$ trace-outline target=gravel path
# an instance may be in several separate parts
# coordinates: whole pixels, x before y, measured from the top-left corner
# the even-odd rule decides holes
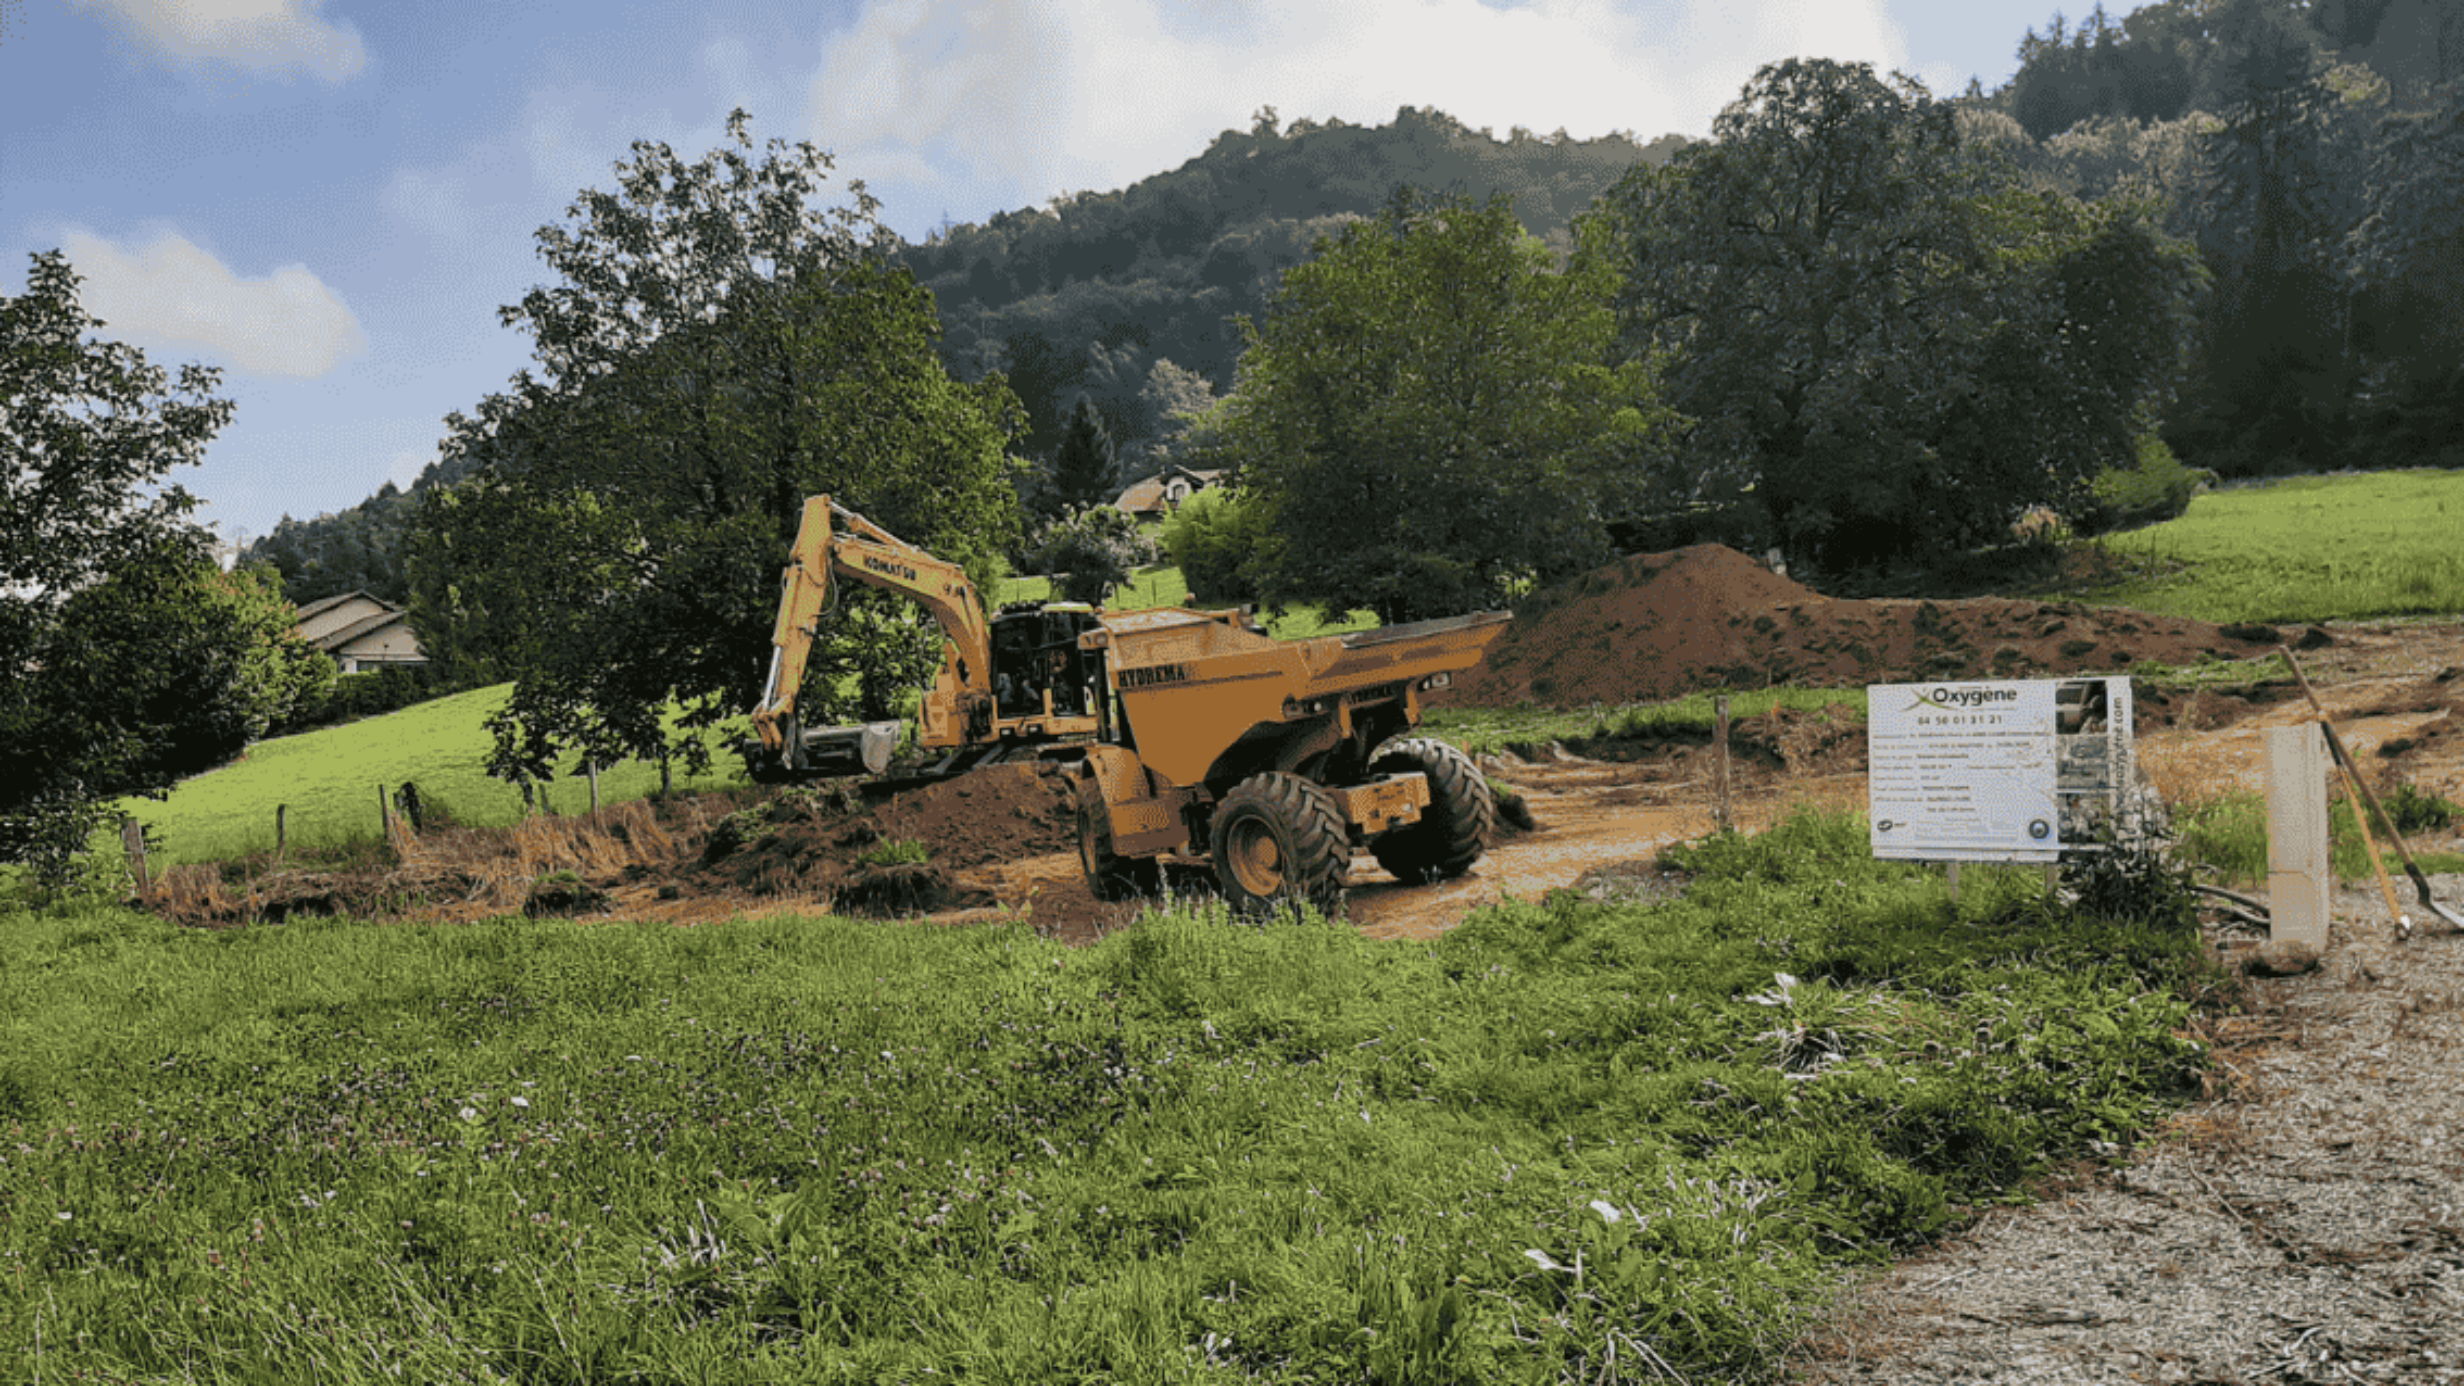
[[[1963,1234],[1860,1285],[1828,1323],[1801,1343],[1791,1379],[1805,1385],[1955,1383],[2464,1383],[2464,936],[2423,932],[2396,944],[2376,891],[2339,891],[2328,955],[2316,971],[2285,979],[2253,979],[2244,1012],[2212,1024],[2222,1087],[2115,1164],[2066,1181],[2035,1206],[1991,1214]],[[2464,876],[2430,878],[2442,903],[2464,903]]]

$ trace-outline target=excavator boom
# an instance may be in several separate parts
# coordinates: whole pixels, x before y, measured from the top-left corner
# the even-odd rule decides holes
[[[802,730],[795,713],[811,645],[834,596],[834,582],[841,576],[908,595],[932,614],[947,639],[942,677],[936,687],[949,695],[928,699],[920,741],[927,746],[958,746],[968,739],[971,725],[988,726],[993,700],[989,673],[990,637],[982,602],[962,569],[915,546],[823,495],[809,498],[782,579],[783,590],[773,636],[773,656],[761,699],[751,717],[761,756],[790,774],[880,773],[897,743],[901,724],[890,722],[814,731]]]

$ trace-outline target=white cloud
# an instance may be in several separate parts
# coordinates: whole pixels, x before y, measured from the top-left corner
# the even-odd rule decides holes
[[[366,66],[367,54],[358,31],[347,22],[328,22],[318,14],[325,0],[72,0],[79,9],[108,11],[140,42],[179,66],[223,61],[261,74],[302,70],[333,84],[354,75]]]
[[[131,252],[78,228],[63,236],[64,252],[85,281],[80,288],[81,306],[108,325],[107,336],[203,347],[223,355],[241,369],[261,374],[307,378],[320,376],[366,347],[365,335],[348,307],[304,265],[283,266],[264,278],[241,279],[212,255],[173,231],[161,231],[149,245]]]
[[[1246,129],[1255,108],[1273,104],[1283,117],[1384,124],[1403,106],[1433,106],[1473,127],[1564,129],[1581,138],[1626,128],[1647,139],[1672,131],[1701,135],[1763,63],[1794,55],[1871,62],[1882,72],[1907,63],[1906,45],[1881,0],[1539,0],[1499,10],[1472,0],[1193,0],[878,0],[832,40],[805,97],[810,138],[840,155],[847,170],[920,199],[986,183],[1038,200],[1061,189],[1113,189],[1194,156],[1223,128]]]

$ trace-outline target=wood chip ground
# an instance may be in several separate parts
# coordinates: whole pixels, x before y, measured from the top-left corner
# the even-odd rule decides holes
[[[2252,980],[2244,1012],[2214,1023],[2219,1089],[2111,1165],[2065,1181],[2039,1204],[1992,1213],[1964,1233],[1857,1286],[1795,1352],[1789,1379],[1807,1386],[2011,1383],[2464,1383],[2464,940],[2433,921],[2399,944],[2376,892],[2339,891],[2329,950],[2318,971],[2290,978]],[[2431,876],[2436,899],[2464,905],[2464,876]]]

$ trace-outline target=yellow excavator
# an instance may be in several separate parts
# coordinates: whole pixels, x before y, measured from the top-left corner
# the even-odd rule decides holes
[[[1419,722],[1422,694],[1476,663],[1510,614],[1485,612],[1346,635],[1286,641],[1269,637],[1248,609],[1111,612],[1078,602],[1014,603],[988,619],[980,595],[957,566],[908,544],[827,496],[810,497],[785,571],[771,665],[745,754],[754,777],[765,782],[887,772],[902,733],[900,721],[807,730],[794,714],[804,663],[840,578],[904,593],[931,612],[946,638],[941,671],[924,697],[915,741],[928,760],[901,777],[933,780],[1005,760],[1055,762],[1075,790],[1081,863],[1097,895],[1114,900],[1157,888],[1165,867],[1210,868],[1226,898],[1243,909],[1303,898],[1324,906],[1346,886],[1353,849],[1364,846],[1387,871],[1408,882],[1458,876],[1476,864],[1494,832],[1495,806],[1484,777],[1455,746],[1404,734]]]

